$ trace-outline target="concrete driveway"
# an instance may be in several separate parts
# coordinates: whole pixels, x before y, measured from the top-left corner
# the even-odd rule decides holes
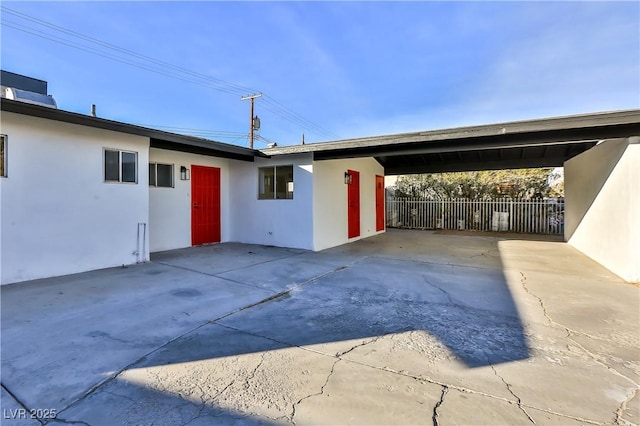
[[[391,230],[385,234],[318,253],[232,243],[155,254],[151,263],[36,281],[2,287],[2,424],[169,425],[249,424],[636,424],[640,424],[640,288],[626,283],[564,243],[545,238]]]

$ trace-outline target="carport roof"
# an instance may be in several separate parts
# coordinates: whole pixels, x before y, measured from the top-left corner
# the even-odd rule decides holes
[[[366,157],[373,157],[384,166],[386,175],[472,170],[562,166],[565,161],[593,147],[599,140],[640,135],[640,109],[596,113],[446,129],[351,139],[302,145],[278,147],[260,150],[265,154],[271,156],[287,154],[312,153],[315,160]]]
[[[289,154],[312,153],[314,160],[373,157],[384,167],[386,175],[472,170],[562,166],[565,161],[593,147],[599,140],[619,137],[640,136],[640,109],[605,112],[436,130],[386,135],[256,150],[201,138],[162,131],[135,125],[2,98],[0,103],[2,111],[10,112],[141,136],[149,137],[151,147],[247,161],[253,161],[255,157],[269,157]]]
[[[18,101],[2,98],[0,102],[1,110],[5,112],[9,112],[63,122],[140,136],[149,137],[151,147],[199,154],[248,161],[253,161],[256,155],[263,156],[258,151],[238,146],[196,137],[172,133],[121,122],[106,119]]]

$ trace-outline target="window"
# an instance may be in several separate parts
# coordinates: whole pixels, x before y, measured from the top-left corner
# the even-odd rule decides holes
[[[116,182],[137,183],[137,153],[133,152],[105,149],[104,152],[104,172],[105,182]]]
[[[174,187],[173,170],[174,170],[174,166],[170,164],[149,163],[149,186],[173,188]]]
[[[0,135],[0,177],[7,177],[7,139],[6,135]]]
[[[294,188],[293,181],[293,165],[288,165],[286,166],[264,167],[259,169],[259,182],[258,199],[293,199],[293,192]]]

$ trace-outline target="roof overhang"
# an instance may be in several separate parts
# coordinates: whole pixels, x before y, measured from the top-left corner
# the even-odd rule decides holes
[[[254,161],[254,156],[265,156],[258,151],[238,146],[185,135],[177,134],[148,128],[102,118],[85,115],[2,98],[0,102],[0,106],[2,111],[52,120],[139,136],[149,137],[151,147],[157,148],[246,161]]]
[[[324,143],[279,147],[261,150],[269,156],[306,152],[312,152],[315,160],[366,157],[373,157],[384,166],[386,175],[474,170],[562,166],[565,161],[593,147],[599,140],[640,135],[640,110],[626,110],[495,124],[352,139]]]

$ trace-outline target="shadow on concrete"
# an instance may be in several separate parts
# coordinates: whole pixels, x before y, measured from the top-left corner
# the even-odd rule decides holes
[[[335,352],[327,351],[331,355],[346,350],[339,342],[364,340],[407,331],[423,331],[437,338],[456,359],[468,367],[473,368],[529,358],[529,347],[523,325],[506,281],[496,241],[492,239],[492,248],[478,254],[476,246],[470,247],[471,258],[456,259],[453,263],[429,262],[432,248],[401,238],[389,238],[381,235],[331,250],[308,255],[344,258],[342,264],[335,263],[332,271],[310,282],[307,277],[296,277],[296,282],[287,282],[288,277],[282,277],[283,284],[279,293],[268,301],[220,319],[216,323],[292,346],[302,347],[337,343]],[[180,347],[177,362],[200,360],[195,354],[209,358],[250,353],[252,349],[227,344],[231,342],[217,341],[207,351],[191,351],[186,347]],[[272,262],[269,270],[261,269],[262,274],[278,275],[280,269],[289,270],[278,262]],[[397,244],[405,245],[412,255],[404,257]],[[414,237],[429,239],[429,234],[410,231]],[[359,254],[358,258],[351,256],[355,251]],[[233,354],[229,353],[231,347],[235,348]]]
[[[496,239],[448,237],[430,238],[430,232],[395,231],[319,253],[297,252],[290,256],[273,255],[272,260],[259,258],[262,263],[247,268],[243,276],[236,271],[219,273],[226,265],[210,266],[202,249],[181,269],[171,270],[152,264],[138,270],[135,280],[146,280],[139,293],[146,298],[131,300],[131,310],[122,305],[121,295],[100,296],[99,303],[85,307],[84,299],[91,301],[97,291],[108,293],[112,280],[91,283],[93,290],[56,310],[57,299],[39,293],[43,306],[32,306],[34,315],[27,315],[13,326],[25,328],[25,339],[29,337],[28,329],[38,322],[49,321],[63,327],[66,319],[85,318],[87,323],[75,321],[65,335],[67,339],[83,341],[82,350],[71,363],[63,364],[63,357],[56,364],[55,378],[76,377],[82,370],[82,386],[61,387],[57,394],[71,392],[66,396],[68,403],[81,396],[71,389],[89,389],[126,365],[108,351],[109,345],[125,348],[128,342],[135,346],[137,339],[152,342],[171,333],[180,336],[175,319],[154,329],[145,318],[150,308],[162,306],[162,315],[185,317],[197,305],[198,317],[208,316],[210,323],[200,322],[202,326],[153,351],[127,369],[144,369],[205,361],[209,362],[292,347],[307,347],[330,356],[340,356],[367,342],[386,335],[417,331],[433,336],[450,358],[469,368],[474,368],[527,359],[530,351],[523,325],[506,280]],[[12,351],[3,345],[3,383],[32,407],[48,406],[52,391],[33,387],[44,380],[59,380],[32,374],[39,362],[52,363],[38,355],[48,351],[47,347],[38,348],[37,336],[32,336],[30,355],[22,353],[21,357],[4,357]],[[262,295],[243,309],[223,312],[215,303],[250,290]],[[230,294],[223,299],[208,295],[204,306],[200,298],[184,292],[192,286],[202,293],[222,291]],[[291,269],[311,262],[321,263],[325,272],[299,270],[292,279]],[[270,298],[263,288],[266,277],[270,287],[276,283],[281,287]],[[238,413],[213,407],[219,415],[235,419]],[[160,292],[152,281],[168,273]],[[13,295],[24,303],[23,288],[13,288]],[[100,391],[107,383],[91,394],[89,398],[107,398]],[[25,295],[42,291],[25,284]],[[118,313],[117,321],[105,322],[100,318],[113,317],[112,312]],[[58,295],[57,286],[51,285],[45,290]],[[131,288],[128,284],[115,287],[121,292]],[[35,314],[44,308],[47,313],[42,319]],[[133,389],[146,387],[141,383],[127,385]],[[41,364],[37,369],[43,375],[46,367]],[[224,250],[224,245],[212,247],[216,251]],[[74,305],[79,315],[69,314]],[[73,286],[83,290],[82,283],[76,282]],[[71,406],[81,406],[86,398]],[[4,299],[3,308],[12,301]],[[255,342],[246,336],[260,338]],[[205,273],[197,275],[200,267]]]

